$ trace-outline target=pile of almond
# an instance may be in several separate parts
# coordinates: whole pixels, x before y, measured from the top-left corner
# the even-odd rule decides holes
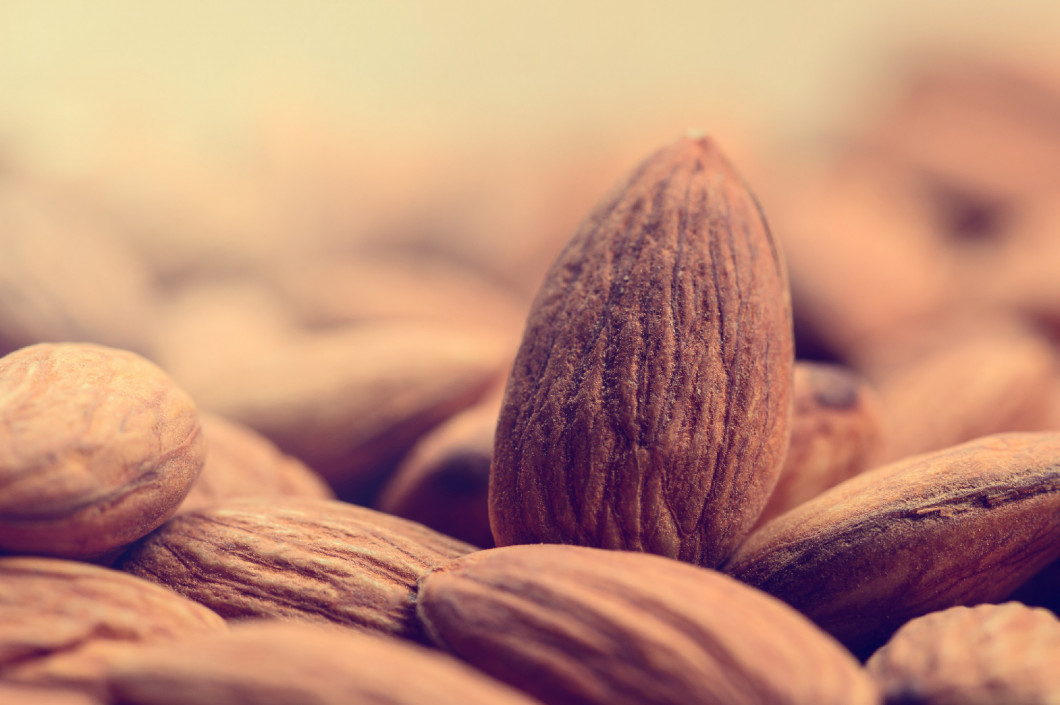
[[[601,197],[562,247],[550,236],[573,202],[555,196],[509,202],[512,238],[530,221],[546,230],[536,240],[479,247],[497,224],[480,204],[475,217],[453,218],[444,197],[420,214],[427,227],[393,226],[391,246],[379,246],[394,196],[372,191],[361,217],[228,190],[229,204],[191,200],[182,217],[104,192],[54,183],[18,165],[0,171],[0,703],[107,705],[417,703],[676,705],[1060,703],[1060,278],[1060,130],[1060,78],[1032,66],[949,57],[919,64],[879,119],[845,136],[828,161],[815,167],[747,165],[760,200],[714,138],[692,131],[646,157]]]

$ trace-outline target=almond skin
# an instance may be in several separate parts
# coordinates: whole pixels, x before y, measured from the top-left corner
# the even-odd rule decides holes
[[[158,586],[122,572],[75,561],[30,557],[0,557],[0,681],[62,686],[101,695],[101,679],[108,663],[123,651],[142,648],[146,644],[176,640],[197,634],[224,631],[226,626],[221,617],[202,606]]]
[[[230,619],[277,617],[324,623],[336,623],[391,635],[418,638],[413,601],[416,581],[423,573],[475,548],[413,522],[334,500],[290,499],[231,500],[177,516],[132,549],[120,563],[120,569],[170,588]]]
[[[489,492],[490,521],[497,545],[548,542],[650,552],[712,567],[725,560],[752,527],[776,482],[788,440],[793,358],[790,300],[782,260],[753,196],[710,140],[687,137],[659,151],[643,163],[599,205],[579,229],[548,274],[533,305],[505,395],[497,429]]]
[[[112,668],[109,680],[115,705],[200,705],[204,703],[251,705],[304,704],[327,705],[535,705],[528,698],[441,653],[412,644],[336,628],[268,621],[237,625],[226,635],[186,641],[166,648],[145,649]]]
[[[202,471],[178,511],[187,512],[210,504],[241,497],[274,497],[287,496],[329,499],[334,497],[330,488],[319,475],[298,460],[281,452],[273,443],[250,428],[211,413],[201,413],[200,417],[203,433],[209,449]]]
[[[653,555],[557,545],[528,545],[485,550],[456,560],[421,579],[416,611],[434,642],[487,673],[546,702],[576,705],[627,705],[770,704],[854,705],[878,702],[876,690],[851,655],[801,615],[775,599],[716,572]]]
[[[80,558],[99,556],[126,545],[150,532],[174,513],[202,469],[206,451],[195,404],[160,368],[133,353],[94,344],[36,344],[0,358],[0,551]]]
[[[799,361],[795,364],[794,383],[794,406],[790,443],[779,481],[758,521],[760,525],[866,469],[880,439],[881,414],[879,396],[860,376],[843,366]]]
[[[1050,611],[1010,602],[1001,605],[985,604],[969,608],[961,606],[929,614],[911,621],[898,630],[889,642],[871,657],[865,666],[879,684],[890,704],[942,705],[1045,704],[1060,702],[1060,672],[1056,668],[1060,655],[1060,621]]]
[[[788,602],[858,654],[868,655],[909,619],[947,607],[1000,600],[1060,555],[1060,434],[1054,433],[999,434],[874,469],[842,483],[772,521],[751,535],[724,569],[734,577]]]

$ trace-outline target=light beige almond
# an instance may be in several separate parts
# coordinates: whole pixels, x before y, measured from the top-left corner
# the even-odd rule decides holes
[[[161,369],[134,353],[88,344],[38,344],[0,358],[0,551],[89,558],[113,551],[145,535],[172,515],[188,492],[204,464],[205,446],[194,403]]]
[[[888,643],[876,652],[866,664],[869,673],[878,682],[889,704],[946,705],[1056,705],[1060,700],[1060,620],[1049,610],[1028,607],[1016,601],[999,605],[985,604],[972,607],[955,607],[914,619],[898,630]]]

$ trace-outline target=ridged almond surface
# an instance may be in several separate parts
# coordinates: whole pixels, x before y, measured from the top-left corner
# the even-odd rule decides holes
[[[781,256],[751,193],[711,140],[687,137],[655,153],[609,194],[581,226],[548,274],[531,309],[500,413],[490,483],[490,520],[497,545],[544,542],[646,551],[712,567],[725,560],[755,523],[776,481],[788,441],[793,358],[790,300]]]
[[[83,563],[52,558],[0,557],[0,681],[58,685],[100,694],[101,673],[117,654],[154,642],[171,641],[197,634],[226,630],[224,621],[210,610],[161,587],[122,572]]]
[[[133,548],[120,563],[121,569],[168,587],[209,607],[226,618],[281,617],[316,622],[332,622],[387,634],[416,638],[418,634],[413,601],[417,578],[429,570],[475,549],[468,545],[407,520],[336,500],[288,499],[233,500],[176,516]]]
[[[112,705],[397,705],[534,705],[532,700],[439,652],[397,640],[315,625],[261,621],[233,626],[230,633],[149,650],[128,657],[111,671]]]
[[[858,664],[838,643],[788,606],[723,574],[653,555],[557,545],[528,545],[485,550],[459,559],[421,579],[417,610],[429,636],[440,646],[491,675],[546,702],[583,705],[808,704],[855,705],[878,702],[877,692]]]
[[[865,469],[880,440],[881,413],[878,395],[859,375],[842,366],[798,361],[794,367],[794,405],[790,442],[778,483],[758,521],[760,525]]]
[[[750,536],[725,567],[726,572],[791,604],[856,652],[867,655],[909,619],[948,607],[1003,599],[1022,583],[1060,555],[1060,433],[1014,433],[987,437],[941,451],[918,456],[869,471],[844,482],[770,522]]]
[[[111,551],[144,536],[175,512],[202,468],[206,451],[194,403],[160,368],[133,353],[92,344],[36,344],[0,358],[0,551],[90,558]]]
[[[888,703],[896,705],[1058,705],[1060,701],[1060,622],[1052,612],[1014,602],[999,605],[984,604],[973,607],[955,607],[914,619],[897,631],[890,641],[867,661],[867,669],[883,690]]]

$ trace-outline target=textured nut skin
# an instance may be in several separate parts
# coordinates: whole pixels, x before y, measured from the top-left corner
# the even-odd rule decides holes
[[[490,469],[500,398],[500,394],[486,402],[456,415],[427,435],[413,448],[388,480],[377,500],[377,507],[385,512],[420,522],[438,531],[483,548],[492,547],[494,543],[488,516],[488,492]]]
[[[0,551],[75,557],[93,557],[125,545],[148,533],[172,514],[183,499],[203,466],[205,446],[193,401],[156,366],[133,353],[87,344],[40,344],[21,349],[0,359]]]
[[[791,604],[857,653],[868,655],[905,621],[935,610],[1002,599],[1060,554],[1060,433],[1016,433],[991,436],[875,469],[844,482],[770,522],[750,536],[725,567],[726,572]]]
[[[165,586],[209,607],[226,618],[280,617],[314,622],[337,623],[392,635],[419,638],[413,603],[416,580],[427,571],[475,548],[409,521],[338,501],[302,499],[232,500],[176,516],[129,551],[120,564],[120,569]]]
[[[281,452],[269,440],[247,427],[209,412],[200,414],[202,430],[208,446],[208,451],[202,471],[177,512],[186,512],[217,502],[240,497],[301,496],[330,500],[334,495],[322,478],[298,460]]]
[[[110,661],[128,648],[137,649],[148,643],[170,641],[196,634],[225,630],[224,620],[208,609],[156,585],[121,572],[84,563],[51,558],[0,557],[0,681],[59,685],[101,694],[101,676]]]
[[[774,705],[801,703],[854,705],[879,702],[876,690],[852,656],[804,617],[777,600],[713,571],[648,554],[556,545],[525,545],[486,550],[465,556],[421,579],[417,611],[433,641],[476,667],[547,702],[583,705],[671,705],[768,703]]]
[[[879,683],[888,703],[907,705],[1048,705],[1060,703],[1060,672],[1056,667],[1060,657],[1060,622],[1050,611],[1011,602],[999,605],[987,604],[970,607],[959,606],[914,619],[897,631],[890,641],[869,659],[866,666],[871,676]]]
[[[752,195],[710,140],[688,137],[654,154],[604,200],[579,229],[547,276],[532,307],[500,412],[490,484],[490,519],[497,545],[549,542],[651,552],[712,567],[723,561],[752,527],[776,481],[788,440],[793,358],[790,302],[781,257]]]
[[[19,684],[0,683],[0,703],[19,705],[103,705],[101,701],[85,693],[70,690]]]
[[[880,403],[877,394],[861,377],[842,366],[798,361],[794,370],[794,404],[790,442],[778,483],[758,521],[760,525],[866,469],[880,438]]]
[[[411,644],[335,628],[325,628],[315,625],[258,621],[234,626],[229,633],[144,651],[115,666],[109,675],[114,705],[199,705],[203,703],[253,705],[299,704],[326,705],[450,705],[533,705],[533,701],[441,653]]]

